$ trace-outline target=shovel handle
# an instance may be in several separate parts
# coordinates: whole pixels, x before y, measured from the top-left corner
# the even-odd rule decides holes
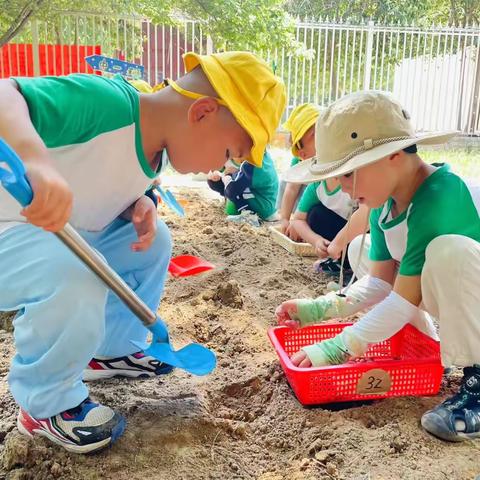
[[[68,222],[64,228],[55,234],[91,271],[99,277],[101,281],[117,295],[120,299],[142,322],[146,327],[150,327],[157,322],[163,335],[158,335],[168,340],[168,332],[166,326],[135,293],[125,282],[79,234]],[[7,191],[23,206],[29,205],[33,198],[33,192],[26,176],[25,166],[22,161],[14,151],[4,140],[0,138],[0,182]],[[2,162],[7,165],[8,169],[2,167]]]
[[[33,192],[26,176],[26,170],[22,161],[11,147],[6,143],[4,139],[0,138],[0,182],[5,189],[24,207],[30,204],[33,198]],[[7,168],[2,167],[2,164],[6,164]]]

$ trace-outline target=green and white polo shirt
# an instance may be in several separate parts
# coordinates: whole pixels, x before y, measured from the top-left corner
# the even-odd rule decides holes
[[[408,276],[420,275],[425,261],[425,252],[428,245],[433,239],[441,235],[452,234],[462,235],[480,242],[480,182],[464,180],[449,170],[449,166],[445,164],[432,173],[420,186],[414,195],[408,208],[403,213],[392,219],[391,211],[393,204],[393,199],[389,199],[382,207],[372,210],[370,217],[371,241],[369,256],[372,261],[383,261],[393,259],[400,263],[399,273]]]
[[[157,174],[152,170],[143,152],[139,113],[139,94],[129,83],[119,76],[109,79],[96,75],[74,74],[62,77],[14,78],[26,101],[33,126],[45,143],[56,168],[65,178],[73,192],[73,209],[70,222],[77,228],[93,231],[100,231],[143,194]],[[20,208],[4,189],[0,189],[0,233],[24,220],[19,214]]]
[[[320,182],[310,183],[305,189],[300,199],[297,209],[297,211],[304,213],[308,213],[312,207],[320,203],[321,203],[329,209],[333,211],[346,220],[348,219],[351,207],[351,199],[349,195],[341,190],[341,186],[339,185],[334,189],[329,191],[325,180]]]

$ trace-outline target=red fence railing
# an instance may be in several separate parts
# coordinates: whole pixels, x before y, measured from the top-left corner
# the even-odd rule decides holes
[[[38,47],[38,75],[66,75],[70,73],[95,73],[87,64],[84,59],[87,55],[101,54],[101,45],[90,46],[70,45],[50,45],[40,44]],[[11,76],[35,76],[34,63],[33,48],[32,44],[7,44],[0,48],[0,78],[7,78]]]

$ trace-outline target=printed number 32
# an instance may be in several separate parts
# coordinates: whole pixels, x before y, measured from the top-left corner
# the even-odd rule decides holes
[[[366,388],[366,390],[374,390],[379,389],[381,388],[382,380],[373,376],[369,376],[368,379],[368,385]]]

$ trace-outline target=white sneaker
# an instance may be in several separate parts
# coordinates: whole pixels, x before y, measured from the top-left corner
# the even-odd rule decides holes
[[[227,221],[229,221],[240,224],[244,223],[256,227],[260,227],[260,221],[258,215],[254,213],[249,210],[243,210],[240,214],[236,215],[227,215]]]
[[[142,378],[147,378],[170,373],[173,369],[173,367],[162,362],[151,356],[147,356],[141,351],[129,355],[115,358],[109,357],[97,357],[92,359],[84,371],[83,376],[83,381],[91,381],[108,378],[117,377]]]

